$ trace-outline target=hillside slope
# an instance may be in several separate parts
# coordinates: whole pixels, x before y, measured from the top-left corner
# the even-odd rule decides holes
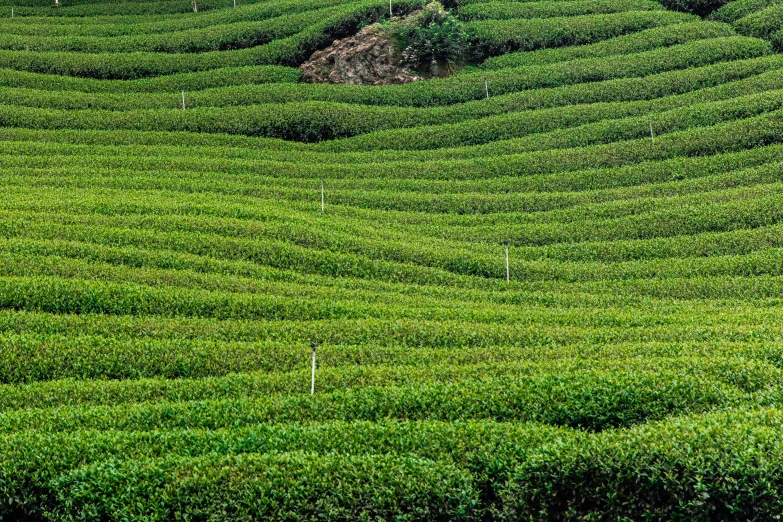
[[[783,508],[782,411],[783,375],[783,55],[777,53],[779,4],[743,0],[720,6],[631,0],[452,1],[482,61],[449,78],[383,87],[300,84],[298,67],[311,53],[389,14],[388,0],[213,0],[151,2],[62,0],[58,9],[40,0],[24,0],[0,10],[0,434],[0,517],[32,520],[772,520]],[[393,14],[412,12],[425,0],[392,0]],[[312,342],[318,343],[315,395],[310,397]]]

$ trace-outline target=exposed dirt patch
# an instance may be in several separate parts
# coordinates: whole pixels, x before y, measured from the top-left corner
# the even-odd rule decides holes
[[[405,84],[423,79],[415,71],[411,71],[403,65],[401,55],[392,37],[377,23],[364,28],[354,36],[334,41],[330,47],[315,52],[308,61],[300,66],[303,81],[310,83],[350,84],[373,85]]]

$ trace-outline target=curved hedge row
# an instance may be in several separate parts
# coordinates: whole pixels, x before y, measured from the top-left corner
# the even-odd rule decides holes
[[[320,163],[287,163],[282,156],[273,160],[251,160],[211,158],[189,159],[179,155],[154,157],[141,150],[139,155],[129,155],[123,158],[121,167],[149,171],[183,171],[218,174],[237,174],[278,176],[283,173],[299,179],[319,180],[324,177],[335,180],[353,178],[362,173],[363,179],[382,179],[386,178],[454,181],[513,177],[517,175],[528,176],[627,166],[640,162],[664,160],[684,156],[697,156],[739,151],[780,142],[781,136],[779,127],[780,111],[768,115],[660,136],[652,148],[649,138],[607,145],[598,145],[585,148],[531,152],[493,158],[473,158],[464,160],[448,161],[420,161],[378,163],[370,174],[361,169],[361,155],[313,155],[311,161]],[[20,158],[16,155],[0,156],[0,167],[48,168],[73,167],[114,169],[121,166],[115,159],[99,154],[92,155],[82,145],[64,155],[58,150],[54,156],[40,155]],[[767,154],[778,149],[759,149],[758,155],[768,158]],[[334,160],[335,164],[324,164],[325,159]],[[15,228],[11,227],[5,231],[10,234]],[[348,164],[353,159],[357,161],[356,165]],[[17,216],[15,227],[20,224]],[[456,155],[461,149],[454,149]]]
[[[133,80],[100,80],[15,71],[0,69],[0,85],[6,87],[31,89],[37,91],[56,91],[51,96],[59,97],[72,94],[78,96],[77,91],[88,93],[114,93],[121,94],[166,92],[169,96],[176,95],[184,87],[189,95],[194,91],[222,87],[269,83],[296,83],[301,79],[300,69],[280,66],[246,66],[244,67],[227,67],[215,70],[158,76]]]
[[[514,3],[500,2],[489,2],[465,6],[459,10],[459,18],[466,21],[491,19],[500,20],[519,18],[525,19],[559,17],[593,14],[607,14],[628,11],[659,11],[664,9],[660,3],[650,0],[576,0],[564,2],[560,1],[545,0],[543,1]]]
[[[582,518],[617,518],[659,520],[685,519],[702,521],[713,520],[744,520],[779,512],[783,507],[783,479],[780,475],[779,413],[761,412],[757,414],[719,414],[692,419],[679,419],[621,432],[603,433],[589,441],[570,442],[566,440],[552,448],[542,451],[521,465],[501,495],[504,507],[503,517],[514,520],[544,518],[567,512],[576,520]],[[777,415],[777,426],[770,428],[753,418]],[[623,495],[624,502],[616,502],[616,495]],[[645,480],[638,480],[643,473]]]
[[[191,72],[250,65],[297,65],[314,51],[337,37],[355,32],[356,28],[366,22],[380,19],[388,13],[388,4],[380,0],[364,0],[341,8],[333,8],[339,11],[323,18],[319,22],[292,36],[271,42],[265,45],[244,49],[179,55],[158,53],[113,53],[98,54],[55,52],[30,52],[23,53],[7,50],[0,51],[0,67],[32,72],[102,79],[131,79],[186,72]],[[424,0],[398,0],[398,10],[408,10],[423,5]]]
[[[122,3],[116,1],[102,2],[91,2],[72,5],[63,1],[60,8],[54,9],[52,3],[46,2],[42,7],[40,3],[32,5],[21,5],[15,8],[16,15],[20,17],[44,17],[64,19],[102,17],[111,17],[117,15],[118,5],[122,5],[122,17],[135,16],[146,19],[151,16],[160,15],[193,15],[192,3],[179,0],[166,0],[151,2],[144,2],[134,1]],[[225,10],[233,5],[227,0],[198,0],[199,15],[214,10]],[[259,3],[259,0],[240,0],[239,5],[246,4]]]
[[[602,41],[597,43],[513,53],[490,58],[480,65],[482,69],[493,70],[515,67],[563,62],[576,59],[595,58],[643,52],[704,39],[727,37],[735,35],[735,30],[728,24],[697,21],[661,26]]]
[[[75,470],[114,459],[159,459],[167,457],[190,457],[248,455],[253,458],[285,452],[301,452],[362,457],[378,455],[432,459],[470,471],[468,489],[476,488],[480,492],[482,504],[493,497],[495,490],[525,456],[541,444],[566,437],[579,436],[569,430],[529,424],[503,424],[491,422],[469,422],[459,423],[382,421],[378,423],[348,423],[342,422],[255,426],[251,428],[210,431],[197,430],[162,432],[82,432],[55,434],[29,432],[0,437],[0,446],[7,457],[0,466],[3,482],[0,491],[12,501],[0,505],[0,512],[7,516],[29,515],[40,511],[42,506],[52,506],[56,502],[52,481]]]
[[[758,519],[754,505],[777,510],[775,473],[766,483],[765,466],[776,464],[772,433],[783,425],[778,411],[751,412],[783,402],[783,227],[781,161],[783,146],[783,59],[768,41],[643,0],[510,1],[447,0],[470,34],[475,53],[449,77],[388,86],[301,84],[298,66],[310,53],[372,22],[420,8],[426,0],[246,0],[198,0],[199,14],[186,1],[62,0],[59,10],[23,0],[13,19],[0,13],[0,205],[0,518],[16,520],[319,520],[476,521],[575,519]],[[760,11],[778,0],[739,0],[712,19]],[[703,15],[724,0],[666,0],[666,6]],[[759,34],[774,41],[782,34],[758,12]],[[310,395],[311,342],[318,343],[315,394]],[[523,50],[480,63],[488,54]],[[736,499],[737,515],[724,508]]]
[[[472,487],[470,475],[448,463],[440,463],[417,458],[394,456],[355,456],[294,454],[244,455],[235,456],[173,457],[156,460],[110,461],[74,470],[52,483],[54,505],[46,508],[46,516],[51,520],[70,520],[74,510],[89,514],[87,520],[119,519],[170,520],[172,511],[185,518],[213,517],[228,521],[255,519],[278,521],[317,519],[327,521],[359,520],[462,521],[475,520],[479,493]]]
[[[318,372],[318,393],[353,391],[374,387],[450,384],[455,386],[477,379],[519,379],[519,394],[534,385],[550,387],[552,373],[571,375],[578,372],[610,372],[633,373],[678,371],[685,375],[701,374],[709,381],[735,387],[746,393],[770,391],[783,383],[781,371],[764,360],[744,361],[749,354],[775,360],[773,355],[758,348],[727,350],[727,357],[716,361],[705,361],[690,357],[658,358],[651,355],[641,364],[637,358],[577,359],[555,356],[526,364],[511,360],[500,363],[487,364],[482,361],[472,365],[435,365],[369,366],[351,365],[337,368],[321,367]],[[291,372],[253,373],[186,379],[163,377],[135,380],[90,380],[70,379],[0,387],[0,403],[7,412],[29,408],[92,406],[117,406],[135,403],[177,402],[238,399],[242,400],[260,396],[303,395],[310,392],[310,376],[307,350],[299,350],[299,369]],[[552,393],[552,401],[570,402]],[[543,399],[533,394],[531,400],[543,403]],[[107,374],[100,379],[112,378]]]
[[[86,429],[105,430],[135,430],[239,427],[268,422],[278,423],[341,420],[363,420],[376,422],[384,419],[462,421],[470,419],[543,423],[595,431],[619,427],[626,427],[675,414],[693,413],[746,404],[754,397],[719,377],[704,374],[696,367],[684,372],[682,368],[649,370],[619,369],[610,373],[601,370],[543,374],[520,378],[500,377],[491,380],[360,388],[331,393],[273,396],[267,398],[125,404],[114,406],[70,406],[40,409],[32,408],[7,412],[0,416],[0,434],[31,430],[62,432]]]
[[[762,38],[770,38],[783,27],[783,5],[775,5],[761,11],[755,12],[740,19],[734,22],[733,25],[739,33]]]
[[[328,17],[350,13],[350,3],[348,8],[340,6],[314,10],[257,21],[246,21],[211,26],[168,33],[102,37],[86,36],[53,36],[49,37],[0,33],[0,49],[20,51],[70,53],[105,53],[116,54],[138,52],[177,53],[199,53],[247,48],[261,45],[305,31]]]
[[[608,122],[604,121],[636,115],[655,116],[655,132],[660,135],[681,128],[689,128],[688,119],[669,121],[669,115],[680,114],[689,111],[694,101],[725,100],[726,107],[736,106],[734,99],[739,96],[783,88],[783,70],[713,87],[709,87],[678,96],[673,95],[648,101],[600,103],[516,112],[501,116],[490,116],[454,124],[444,124],[373,132],[357,137],[326,142],[312,148],[314,150],[334,152],[396,150],[419,150],[471,146],[518,138],[596,122],[593,126],[571,130],[573,139],[584,145],[599,143],[603,139],[617,140],[642,137],[638,120],[627,121],[635,130],[634,134],[620,134],[623,122],[615,120]],[[517,140],[508,144],[517,152],[576,146],[576,141],[551,141],[557,134],[532,137],[525,142]],[[654,91],[658,90],[657,78],[651,80],[634,82]],[[673,74],[660,78],[663,85],[672,80]],[[612,134],[614,138],[602,138],[603,129]],[[636,96],[645,96],[644,91],[635,91]],[[720,111],[725,106],[718,103],[715,110]],[[698,104],[699,107],[708,108],[709,104]],[[732,118],[729,113],[718,117]],[[560,136],[565,137],[567,131],[561,131]],[[742,98],[749,102],[753,98]]]
[[[225,133],[262,136],[309,142],[355,135],[386,128],[411,127],[442,118],[438,112],[422,113],[414,109],[342,106],[319,102],[281,106],[276,104],[230,108],[199,108],[190,110],[146,111],[49,110],[9,106],[0,108],[0,123],[7,127],[136,130],[150,131],[154,130]],[[683,45],[681,49],[665,49],[668,60],[664,63],[664,53],[660,51],[630,55],[630,59],[604,59],[603,67],[608,75],[621,76],[638,70],[634,65],[648,59],[653,72],[659,59],[670,68],[680,60],[684,63],[691,60],[692,53],[700,48],[699,42]],[[736,42],[733,38],[726,42],[725,48],[712,46],[714,54],[702,53],[701,61],[711,63],[729,55],[751,56],[764,51],[754,40]],[[563,77],[588,75],[583,81],[600,74],[600,69],[596,70],[597,63],[587,60],[570,68],[560,68],[559,73]],[[449,91],[443,90],[443,94],[452,98],[470,95],[473,88],[468,85],[465,93],[454,89],[456,80]],[[192,95],[197,101],[211,95],[211,93],[199,93]],[[175,105],[181,101],[172,94],[166,104]],[[276,85],[268,91],[285,91],[286,86]],[[474,115],[464,112],[458,119],[466,119]],[[511,81],[524,82],[524,76],[518,76]],[[79,100],[65,96],[63,103]],[[426,95],[437,96],[437,91],[432,90]],[[388,93],[404,94],[402,89]],[[620,67],[621,63],[626,65],[627,73]],[[747,64],[751,67],[763,64]],[[164,102],[165,98],[154,98]]]
[[[470,34],[473,41],[473,52],[479,57],[495,56],[514,51],[527,51],[544,48],[591,43],[654,27],[693,21],[693,16],[685,14],[665,11],[626,11],[621,13],[535,19],[523,19],[476,21],[465,23],[466,29]]]
[[[743,17],[777,4],[780,0],[733,0],[712,13],[711,18],[715,20],[723,21],[728,23],[732,23]]]
[[[237,8],[209,11],[198,16],[191,15],[154,17],[122,16],[75,18],[67,21],[49,17],[28,17],[21,19],[0,19],[0,28],[4,34],[15,34],[50,37],[55,36],[74,36],[115,37],[128,35],[161,34],[238,22],[257,21],[345,4],[343,0],[268,0],[260,3],[247,5],[238,4]]]
[[[350,120],[361,129],[456,122],[526,109],[595,101],[615,101],[661,97],[664,93],[675,94],[742,78],[780,67],[783,62],[778,55],[746,59],[735,59],[758,52],[755,41],[744,42],[731,39],[724,41],[694,42],[680,46],[619,57],[577,61],[566,67],[561,65],[558,74],[572,77],[564,83],[576,82],[560,89],[542,88],[439,108],[418,109],[387,107],[381,112],[376,108],[353,104],[341,107],[334,105],[325,112],[308,108],[297,118],[318,121],[313,127],[332,127],[344,135],[347,125],[343,120]],[[186,86],[186,103],[189,108],[250,105],[267,101],[285,88],[278,86],[246,85],[190,92],[201,87],[200,82],[273,83],[294,83],[299,77],[299,71],[281,67],[224,69],[225,74],[207,75],[203,73],[131,81],[75,80],[73,85],[43,85],[46,90],[18,88],[9,88],[0,93],[0,100],[10,105],[63,109],[101,109],[114,111],[136,109],[181,108],[180,86]],[[318,131],[296,130],[305,124],[289,121],[302,110],[291,103],[282,108],[279,116],[265,115],[265,125],[270,128],[280,127],[282,135],[295,136],[299,133],[317,137]],[[531,81],[542,81],[557,70],[552,65],[541,68],[529,68]],[[698,63],[716,63],[712,66],[681,68],[693,54],[714,46],[715,52],[702,52]],[[589,81],[637,74],[649,75],[623,81]],[[325,96],[314,97],[352,100],[348,90],[342,98],[338,89]],[[146,92],[111,94],[95,91],[123,89]],[[73,87],[85,92],[47,90],[55,87]],[[36,85],[37,78],[32,74],[29,81],[12,83]],[[760,83],[768,77],[763,76],[751,81]],[[326,136],[336,133],[327,129]],[[673,68],[670,74],[660,72]],[[167,93],[151,92],[168,89]],[[733,60],[719,61],[725,57]]]

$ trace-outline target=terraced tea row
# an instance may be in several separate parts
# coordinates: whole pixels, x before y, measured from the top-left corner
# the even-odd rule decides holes
[[[775,51],[778,31],[775,0],[736,0],[721,7],[707,1],[595,0],[500,1],[466,0],[445,2],[470,49],[445,77],[387,86],[303,84],[298,66],[313,53],[373,22],[411,13],[427,3],[416,0],[202,0],[161,2],[62,0],[56,9],[39,0],[21,0],[0,22],[0,496],[0,517],[46,521],[291,520],[475,521],[625,519],[746,520],[780,512],[779,436],[783,408],[781,182],[783,60]]]

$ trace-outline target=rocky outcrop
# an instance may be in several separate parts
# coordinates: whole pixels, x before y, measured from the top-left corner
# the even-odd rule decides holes
[[[374,24],[364,28],[354,36],[333,42],[331,46],[323,50],[315,52],[307,62],[300,66],[303,81],[310,83],[352,84],[373,85],[404,84],[422,79],[417,74],[402,65],[401,57],[391,37],[385,33],[379,24]]]

